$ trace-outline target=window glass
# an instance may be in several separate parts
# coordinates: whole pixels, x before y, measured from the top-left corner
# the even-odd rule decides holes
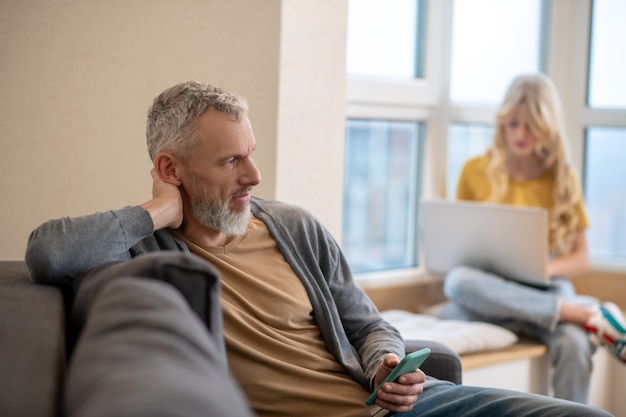
[[[585,168],[584,183],[586,207],[590,222],[590,227],[587,233],[591,257],[596,260],[618,260],[622,262],[626,262],[626,164],[624,164],[624,155],[626,155],[626,128],[616,128],[592,127],[587,130],[586,139]]]
[[[626,26],[623,21],[626,16],[626,0],[593,0],[589,73],[589,83],[588,102],[591,107],[602,108],[626,108],[626,53],[624,45],[626,38]]]
[[[344,179],[343,250],[354,272],[368,272],[411,267],[416,266],[416,206],[419,184],[418,166],[420,127],[419,123],[379,120],[348,120],[346,130],[345,168]]]
[[[349,0],[348,7],[347,71],[349,75],[406,79],[421,77],[421,71],[420,32],[422,28],[422,10],[421,1],[415,0],[393,0],[393,8],[388,2],[377,0]]]
[[[540,0],[455,0],[453,14],[451,73],[450,97],[453,102],[488,103],[495,103],[499,102],[512,78],[521,73],[541,71],[540,64],[543,14]]]
[[[456,193],[456,186],[462,168],[466,160],[477,155],[484,153],[493,140],[494,127],[491,125],[463,124],[450,124],[448,131],[447,162],[447,199],[455,199]]]

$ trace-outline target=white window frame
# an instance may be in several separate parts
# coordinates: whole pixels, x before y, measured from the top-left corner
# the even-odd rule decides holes
[[[583,175],[585,154],[585,132],[587,128],[593,126],[626,128],[626,110],[598,109],[593,109],[587,106],[587,83],[589,71],[589,60],[592,0],[552,0],[551,17],[551,26],[547,67],[548,73],[554,80],[562,100],[567,133],[569,138],[572,162],[578,172]],[[622,262],[615,263],[591,259],[591,270],[626,272],[626,265]]]

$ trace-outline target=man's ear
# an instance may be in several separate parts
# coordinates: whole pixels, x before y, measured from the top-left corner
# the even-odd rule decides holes
[[[161,152],[155,157],[154,166],[157,174],[163,182],[179,186],[182,184],[181,173],[182,164],[175,156],[168,152]]]

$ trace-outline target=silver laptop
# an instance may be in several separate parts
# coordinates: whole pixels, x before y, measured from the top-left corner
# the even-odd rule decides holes
[[[548,218],[547,209],[475,202],[423,199],[420,204],[422,253],[426,270],[430,272],[444,274],[456,265],[470,266],[494,273],[506,278],[544,287],[550,281],[546,274],[546,268],[548,257]]]

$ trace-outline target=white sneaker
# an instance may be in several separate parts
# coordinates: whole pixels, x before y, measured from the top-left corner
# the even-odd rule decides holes
[[[594,335],[599,342],[610,350],[613,355],[626,364],[626,321],[619,307],[613,303],[606,302],[599,306],[596,312],[587,322],[584,326],[585,329]]]

